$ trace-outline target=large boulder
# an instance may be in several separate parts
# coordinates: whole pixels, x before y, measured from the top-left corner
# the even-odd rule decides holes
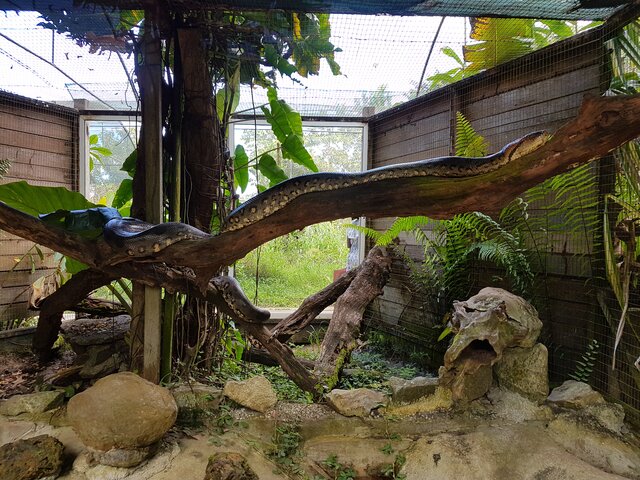
[[[555,388],[547,398],[547,402],[552,405],[566,408],[579,409],[587,407],[591,405],[601,404],[605,402],[601,394],[593,389],[586,383],[573,380],[567,380],[561,385]]]
[[[247,408],[264,413],[275,406],[277,402],[277,395],[270,382],[263,376],[256,376],[243,381],[228,381],[225,385],[223,391],[224,395],[233,401]]]
[[[67,412],[70,423],[84,443],[96,451],[96,459],[102,463],[120,467],[135,465],[154,452],[154,446],[173,425],[177,416],[177,408],[175,400],[168,390],[145,380],[129,371],[108,376],[97,381],[95,385],[83,392],[72,397],[68,404]]]
[[[33,414],[39,414],[58,407],[62,405],[64,398],[64,394],[59,391],[44,391],[21,395],[16,395],[6,400],[0,402],[0,414],[10,416],[16,416],[24,413]]]
[[[31,438],[17,441],[0,446],[0,480],[36,480],[48,478],[56,478],[60,473],[62,468],[64,447],[60,441],[50,435],[42,435]]]
[[[439,373],[441,385],[451,388],[454,401],[467,401],[480,392],[480,386],[487,386],[482,395],[488,390],[486,368],[492,366],[501,359],[505,350],[512,347],[533,348],[541,330],[542,324],[534,307],[523,299],[500,288],[484,288],[476,295],[463,302],[454,302],[454,312],[451,322],[451,329],[456,334],[444,357],[444,364]],[[456,377],[473,375],[477,373],[483,376],[477,381],[467,378],[462,379]],[[472,390],[460,386],[472,385]]]
[[[326,399],[330,406],[339,413],[346,416],[369,417],[377,408],[386,406],[388,402],[388,397],[384,394],[374,390],[363,388],[349,390],[335,389],[327,394]]]
[[[494,365],[494,372],[499,386],[506,389],[511,390],[524,396],[535,402],[542,403],[547,397],[549,393],[548,370],[548,352],[545,346],[539,343],[531,348],[509,348],[504,351],[501,360]]]
[[[488,392],[492,385],[493,380],[492,369],[490,365],[474,362],[462,362],[457,365],[455,369],[447,371],[443,375],[444,367],[441,367],[439,385],[450,390],[453,401],[460,404],[466,404],[483,396]]]

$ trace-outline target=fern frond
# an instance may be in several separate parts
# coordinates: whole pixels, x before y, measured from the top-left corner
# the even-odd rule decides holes
[[[488,146],[484,138],[477,133],[462,113],[458,111],[456,114],[456,132],[455,151],[457,156],[472,157],[480,157],[486,155],[488,151]]]
[[[428,225],[432,220],[425,216],[412,216],[410,217],[398,217],[388,229],[375,239],[378,246],[386,246],[388,245],[403,232],[413,232],[417,227]]]
[[[0,179],[1,179],[8,173],[10,169],[12,164],[10,160],[6,159],[2,159],[4,160],[0,160]]]

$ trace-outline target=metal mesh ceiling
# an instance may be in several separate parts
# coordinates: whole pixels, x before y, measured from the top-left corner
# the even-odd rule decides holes
[[[423,16],[362,15],[332,14],[331,19],[331,42],[342,50],[335,56],[343,75],[333,76],[327,65],[323,65],[319,75],[307,78],[294,76],[294,80],[285,77],[278,80],[279,95],[305,116],[324,117],[363,118],[414,98],[424,68],[425,72],[421,94],[436,86],[430,78],[459,66],[446,48],[463,58],[463,48],[474,41],[469,38],[470,23],[467,17],[446,16],[437,36],[441,17]],[[88,109],[109,110],[137,110],[138,106],[132,58],[126,54],[110,52],[98,54],[78,45],[66,36],[40,26],[42,19],[38,12],[0,12],[0,89],[24,96],[72,106],[74,100],[85,99]],[[450,15],[499,13],[503,15],[527,16],[539,12],[535,17],[603,18],[616,9],[575,9],[578,0],[560,0],[552,2],[539,0],[463,0],[439,2],[352,2],[329,2],[325,4],[340,12],[350,6],[358,9],[399,8],[406,13],[432,13],[436,11]],[[266,101],[266,93],[261,89],[242,88],[239,110],[248,113]],[[100,24],[111,14],[106,10],[99,11],[92,7],[89,17],[77,16],[91,33],[104,27]],[[32,2],[44,9],[59,7],[66,2]],[[575,31],[585,27],[588,22],[567,23]],[[190,5],[211,6],[211,2],[189,2]],[[428,4],[434,7],[427,12]]]

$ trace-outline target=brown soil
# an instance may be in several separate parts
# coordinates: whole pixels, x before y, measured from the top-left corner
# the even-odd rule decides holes
[[[74,354],[69,351],[65,351],[56,356],[56,358],[47,364],[41,364],[35,355],[28,353],[19,354],[13,353],[0,353],[0,399],[4,399],[19,394],[29,393],[33,392],[39,380],[46,375],[67,367],[73,362]]]

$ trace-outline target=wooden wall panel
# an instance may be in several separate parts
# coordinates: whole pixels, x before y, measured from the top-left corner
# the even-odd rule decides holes
[[[78,111],[0,92],[0,159],[11,161],[11,167],[0,183],[24,180],[34,185],[64,187],[77,190],[78,126]],[[32,315],[27,310],[27,302],[30,291],[29,286],[40,277],[52,273],[55,266],[54,252],[42,248],[43,258],[32,248],[34,243],[0,231],[0,321]]]
[[[480,135],[485,137],[492,152],[530,132],[541,130],[553,132],[575,115],[585,93],[600,94],[605,54],[602,41],[590,39],[588,43],[572,42],[543,50],[431,93],[371,118],[369,125],[370,139],[369,164],[372,168],[452,154],[455,138],[455,112],[461,111]],[[558,341],[572,329],[566,326],[567,316],[591,318],[596,307],[593,292],[585,280],[591,272],[591,257],[582,255],[591,251],[593,238],[574,238],[562,232],[552,232],[548,237],[558,247],[540,256],[546,268],[545,287],[546,302],[552,305],[551,314],[544,320],[554,325],[547,334],[551,342]],[[407,273],[394,265],[391,278],[383,296],[368,313],[369,321],[399,336],[430,339],[432,328],[443,320],[424,310],[424,305],[412,290]],[[400,245],[411,258],[419,261],[423,251],[411,236],[401,236]],[[379,231],[387,229],[394,219],[373,219],[368,224]],[[485,284],[490,284],[500,272],[486,270],[478,273]],[[576,338],[570,347],[579,352],[578,344],[584,346],[584,337]],[[530,213],[536,215],[534,207],[539,209],[538,215],[546,215],[543,204],[533,206]]]

